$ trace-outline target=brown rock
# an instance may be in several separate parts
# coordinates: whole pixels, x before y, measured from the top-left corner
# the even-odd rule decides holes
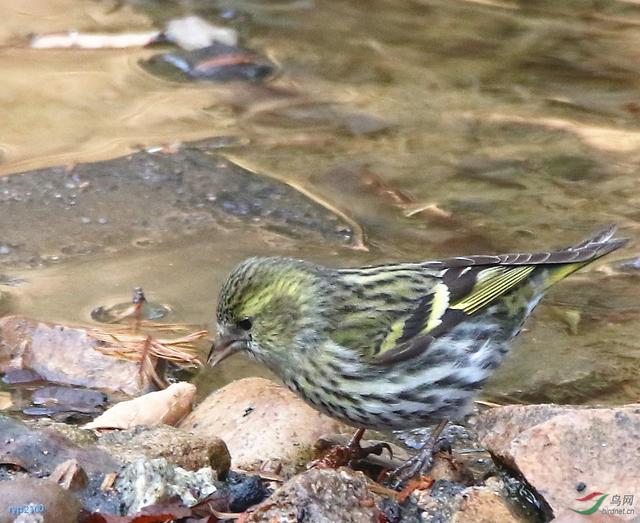
[[[527,481],[545,500],[556,516],[569,508],[590,508],[584,503],[575,499],[596,491],[622,496],[637,494],[640,465],[640,404],[616,408],[578,408],[537,405],[533,406],[510,406],[497,408],[478,416],[477,424],[480,441],[499,459],[522,474]],[[583,482],[587,487],[578,493],[575,486]]]
[[[283,464],[285,473],[303,467],[311,457],[313,445],[321,435],[346,430],[344,425],[314,410],[283,386],[262,378],[246,378],[234,382],[211,394],[180,424],[180,428],[206,438],[217,436],[225,441],[229,449],[234,467],[250,470],[269,460],[278,460]]]
[[[517,523],[523,520],[515,516],[504,497],[498,493],[486,487],[469,487],[461,495],[462,499],[458,509],[454,514],[450,523]]]
[[[17,316],[8,316],[0,319],[0,372],[16,369],[30,369],[48,381],[103,389],[116,392],[123,392],[130,395],[138,395],[149,388],[148,380],[140,376],[138,363],[106,355],[95,348],[102,343],[91,337],[82,329],[40,322]]]
[[[23,513],[43,516],[38,520],[46,523],[73,523],[79,520],[80,505],[73,495],[53,482],[31,478],[22,478],[0,482],[0,523],[11,523]]]
[[[124,431],[116,431],[103,434],[98,441],[98,445],[124,463],[130,463],[141,457],[145,457],[149,459],[164,458],[169,462],[187,470],[196,471],[205,467],[210,467],[216,471],[218,477],[224,477],[230,468],[231,460],[228,450],[223,440],[214,437],[206,439],[169,426],[160,425],[152,428],[140,427]]]
[[[338,470],[328,469],[312,469],[294,477],[275,491],[271,497],[259,505],[248,517],[247,522],[276,523],[296,523],[300,521],[319,523],[375,523],[379,521],[374,499],[367,487],[367,481],[362,473],[343,468]]]

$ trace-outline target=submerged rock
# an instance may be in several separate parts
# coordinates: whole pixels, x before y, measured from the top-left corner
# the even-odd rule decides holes
[[[637,491],[640,466],[640,404],[614,408],[588,408],[547,405],[515,405],[492,409],[480,415],[477,420],[477,428],[481,442],[502,462],[522,475],[543,499],[556,517],[566,513],[570,508],[589,509],[589,503],[579,500],[593,492],[606,493],[611,496],[618,495],[622,501],[624,495],[631,495]]]
[[[30,415],[44,415],[51,416],[62,421],[80,415],[86,416],[101,413],[107,400],[107,395],[101,392],[84,388],[77,388],[58,386],[46,386],[35,390],[32,394],[31,399],[34,406],[23,409],[23,413]]]
[[[113,255],[132,248],[132,239],[142,238],[154,245],[167,244],[192,236],[229,239],[223,233],[241,230],[244,237],[259,237],[274,231],[284,238],[296,238],[302,245],[311,243],[350,244],[353,234],[349,224],[334,213],[285,183],[247,170],[219,155],[210,154],[208,150],[214,147],[216,139],[181,146],[170,151],[141,152],[107,161],[79,164],[70,169],[66,167],[52,167],[4,177],[0,197],[0,209],[3,219],[3,241],[17,246],[0,259],[0,266],[36,266],[50,263],[53,255],[58,263],[70,258],[108,251]]]
[[[345,430],[345,426],[313,409],[283,386],[262,378],[246,378],[234,382],[211,394],[180,424],[180,428],[206,438],[213,436],[221,437],[227,444],[235,467],[250,470],[270,461],[276,461],[283,465],[285,473],[290,473],[303,467],[313,455],[313,446],[321,435]]]
[[[191,78],[218,81],[261,81],[273,75],[277,69],[274,63],[252,50],[236,46],[228,45],[219,42],[215,42],[206,47],[188,51],[179,51],[153,56],[143,65],[151,71],[162,74],[165,66],[169,66]]]

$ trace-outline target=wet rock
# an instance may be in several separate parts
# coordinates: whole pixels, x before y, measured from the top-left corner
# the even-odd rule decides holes
[[[563,512],[567,507],[584,508],[577,499],[591,492],[597,491],[621,496],[637,491],[637,472],[640,468],[640,440],[636,437],[640,430],[640,404],[616,408],[587,408],[546,405],[514,406],[493,409],[480,415],[477,420],[477,427],[481,442],[503,463],[519,472],[544,500],[555,515]],[[576,490],[577,484],[582,484],[580,491]]]
[[[134,514],[146,506],[176,498],[180,499],[183,504],[191,506],[221,489],[221,485],[217,482],[215,473],[212,469],[207,467],[194,471],[187,471],[168,462],[163,458],[152,459],[141,458],[123,467],[119,474],[114,486],[121,496],[123,504],[123,509],[126,514]]]
[[[284,472],[289,473],[303,467],[311,458],[313,445],[322,434],[345,431],[344,425],[314,410],[283,386],[262,378],[247,378],[233,382],[211,394],[180,424],[180,428],[206,438],[213,436],[221,437],[228,445],[234,467],[250,470],[268,461],[278,460],[284,467]]]
[[[18,479],[0,482],[0,523],[13,523],[21,514],[38,516],[42,517],[32,520],[46,523],[73,523],[79,520],[80,505],[73,495],[53,482],[46,480],[41,480],[33,478],[21,478]]]
[[[274,63],[252,50],[226,44],[215,42],[210,46],[190,51],[182,51],[162,54],[153,57],[144,64],[150,71],[162,75],[167,65],[191,78],[219,81],[261,81],[274,74],[276,68]]]
[[[342,523],[374,523],[380,521],[378,517],[379,511],[376,506],[374,498],[367,488],[367,481],[363,474],[343,468],[338,470],[311,470],[294,477],[277,490],[271,497],[256,508],[247,518],[248,522],[280,523],[293,522],[334,523],[338,521]]]
[[[17,316],[8,316],[0,319],[0,373],[18,369],[28,369],[38,374],[48,381],[103,389],[137,395],[149,387],[148,379],[140,374],[139,365],[135,362],[115,358],[104,354],[97,349],[102,343],[91,337],[82,329],[46,323]]]
[[[33,371],[29,369],[8,369],[2,377],[2,382],[13,385],[18,384],[31,383],[36,382],[44,380],[40,375]]]
[[[304,128],[334,129],[338,132],[349,135],[372,135],[389,131],[394,127],[392,123],[374,115],[354,111],[342,105],[335,103],[324,103],[299,97],[285,103],[273,104],[262,110],[259,106],[253,109],[251,116],[251,120],[262,125],[277,128],[290,128],[298,126]]]
[[[107,398],[105,394],[101,392],[82,388],[75,388],[56,386],[46,386],[35,390],[32,394],[32,403],[42,409],[42,414],[49,415],[60,413],[66,413],[95,414],[101,412],[106,402]]]
[[[101,415],[82,427],[89,429],[125,429],[137,426],[151,426],[161,424],[174,425],[184,418],[191,411],[197,388],[192,384],[185,382],[173,383],[167,388],[163,390],[149,393],[131,400],[121,402],[110,408]]]
[[[259,476],[250,476],[231,472],[226,482],[229,492],[229,510],[232,512],[242,512],[254,505],[264,500],[272,492],[265,485]]]
[[[93,438],[79,434],[75,438],[79,443],[73,441],[58,431],[46,427],[40,422],[32,427],[5,416],[0,416],[0,464],[7,464],[18,467],[37,477],[46,477],[52,475],[58,466],[73,459],[86,475],[86,487],[77,493],[79,498],[88,509],[112,512],[117,510],[117,501],[111,493],[101,491],[100,487],[106,474],[117,472],[121,465],[108,453],[92,445]],[[68,428],[66,432],[88,432],[73,428]],[[51,426],[65,426],[49,422]]]
[[[218,478],[224,478],[230,468],[231,460],[228,450],[223,440],[214,437],[205,439],[165,425],[160,425],[153,427],[138,427],[130,430],[107,432],[100,436],[98,440],[98,445],[122,462],[129,463],[141,457],[145,457],[149,459],[162,458],[184,469],[193,471],[206,467],[211,467],[216,473]]]

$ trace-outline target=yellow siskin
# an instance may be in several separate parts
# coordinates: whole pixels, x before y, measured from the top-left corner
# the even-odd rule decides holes
[[[444,260],[338,269],[321,266],[305,261],[279,257],[258,257],[245,260],[232,271],[221,290],[217,312],[217,335],[208,360],[212,366],[241,350],[267,366],[294,392],[316,409],[360,429],[351,445],[357,449],[364,429],[403,429],[437,424],[431,439],[419,454],[395,472],[401,481],[414,475],[429,461],[435,440],[448,420],[461,419],[468,411],[479,390],[505,358],[511,341],[549,287],[600,257],[624,245],[628,240],[614,238],[614,226],[575,246],[551,252],[452,257]]]

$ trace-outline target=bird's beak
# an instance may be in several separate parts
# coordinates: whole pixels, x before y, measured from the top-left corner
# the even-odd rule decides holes
[[[213,367],[228,357],[242,350],[246,349],[247,345],[247,340],[234,335],[222,335],[217,337],[214,341],[207,358],[207,364],[212,367]]]

